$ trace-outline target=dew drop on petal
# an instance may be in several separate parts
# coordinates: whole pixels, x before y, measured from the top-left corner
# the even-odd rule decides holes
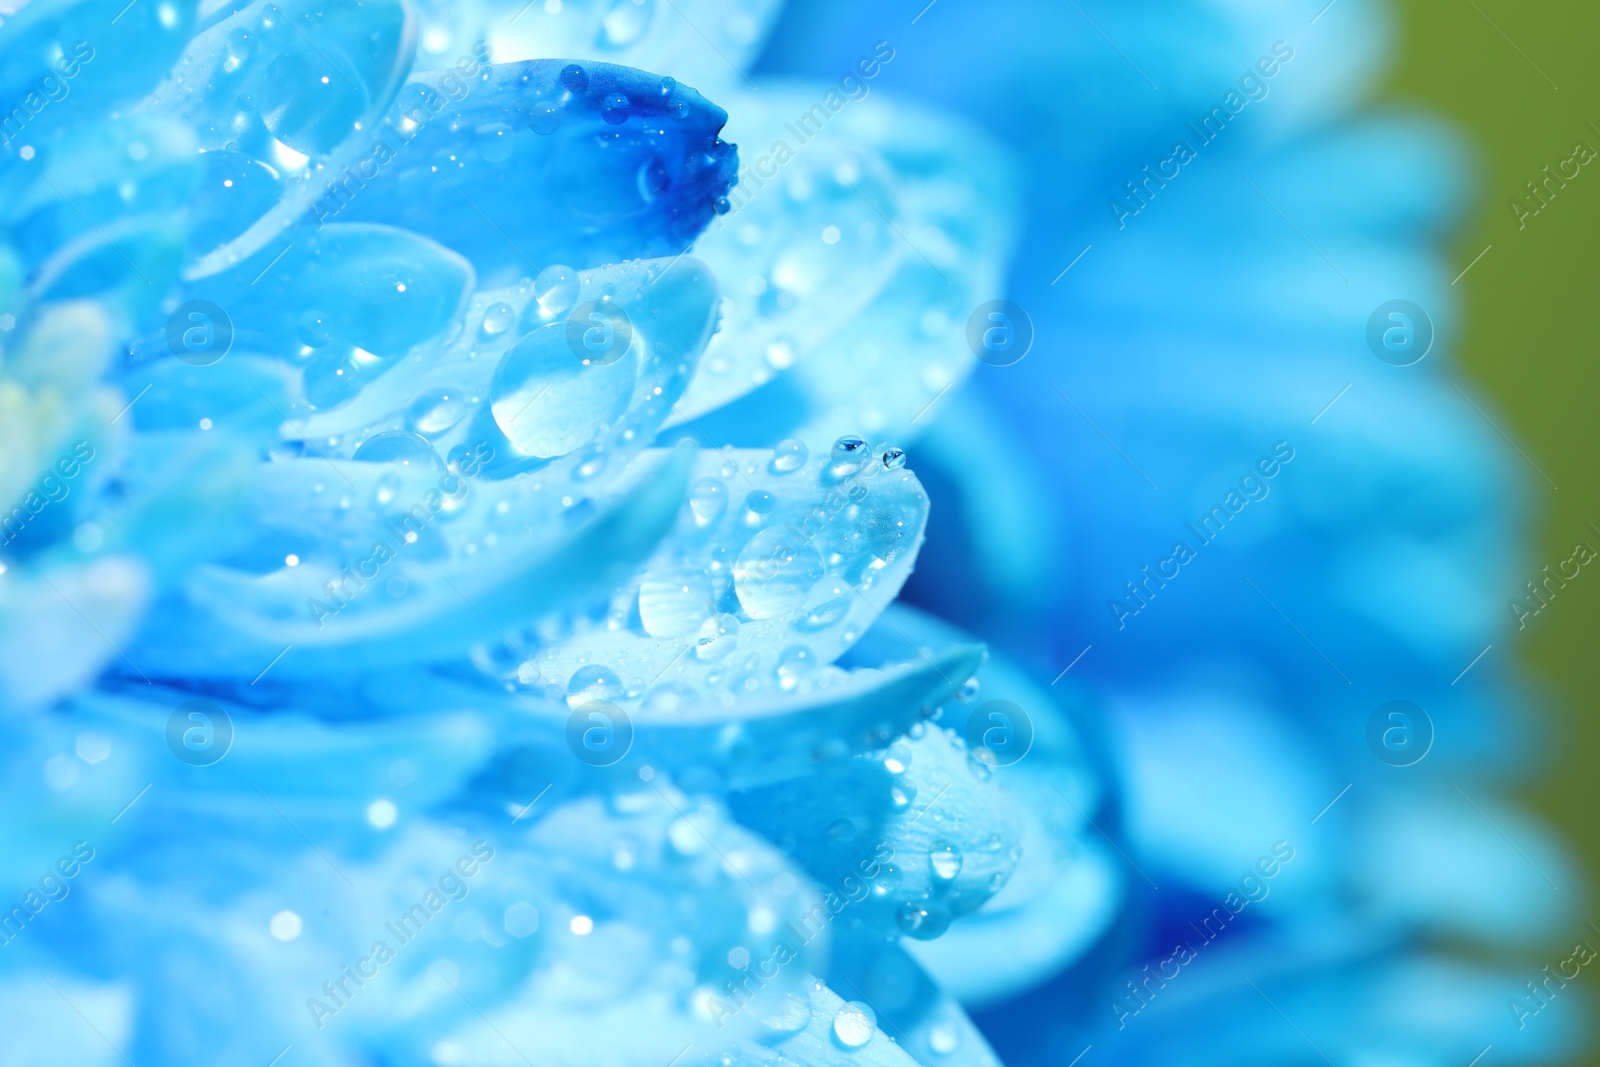
[[[847,1049],[857,1049],[867,1044],[871,1039],[875,1030],[875,1014],[872,1008],[864,1003],[851,1001],[843,1005],[835,1015],[832,1026],[833,1037],[840,1046]]]
[[[470,406],[460,389],[448,387],[428,390],[417,398],[408,410],[407,421],[413,431],[428,436],[434,436],[445,433],[459,423],[467,414]]]
[[[673,568],[647,575],[641,582],[638,598],[640,620],[645,632],[655,637],[674,637],[694,632],[711,613],[711,585],[704,575],[687,568]]]
[[[812,587],[823,575],[823,562],[815,548],[786,528],[774,526],[760,531],[743,548],[733,568],[735,591],[741,606],[752,619],[761,619],[784,615],[799,609],[805,602]]]
[[[963,860],[962,853],[948,842],[940,841],[934,843],[929,856],[929,863],[934,879],[939,882],[950,882],[959,874]]]
[[[567,688],[567,704],[575,709],[594,701],[615,701],[623,697],[623,686],[617,674],[607,666],[591,664],[580,668],[570,678]]]
[[[708,662],[722,659],[731,653],[737,645],[740,626],[738,618],[730,614],[722,614],[706,620],[702,625],[695,642],[695,653],[698,659]]]
[[[510,304],[498,300],[486,309],[480,327],[481,334],[486,338],[501,335],[516,322],[516,313]]]
[[[692,486],[689,496],[689,504],[699,526],[709,525],[720,519],[726,510],[728,502],[728,494],[725,484],[716,478],[707,477],[699,480]]]
[[[427,440],[417,434],[406,431],[395,430],[376,434],[358,447],[352,457],[355,461],[396,464],[415,470],[441,470],[443,465],[437,454]]]
[[[770,472],[781,474],[793,472],[803,466],[809,457],[808,449],[804,443],[794,438],[790,438],[779,442],[769,463]]]

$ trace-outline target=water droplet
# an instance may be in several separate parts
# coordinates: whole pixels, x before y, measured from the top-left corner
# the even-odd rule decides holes
[[[981,688],[981,682],[977,677],[973,676],[964,681],[956,693],[957,700],[969,701],[977,696]]]
[[[387,473],[380,477],[375,486],[374,497],[378,505],[387,505],[391,503],[397,498],[401,485],[399,478],[391,473]]]
[[[302,392],[308,404],[318,409],[332,408],[355,396],[362,388],[357,366],[348,354],[330,351],[313,359],[302,372]]]
[[[857,1049],[867,1044],[871,1039],[875,1030],[875,1014],[872,1008],[864,1003],[851,1001],[840,1008],[833,1020],[832,1030],[835,1041],[845,1049]]]
[[[858,472],[870,458],[870,452],[866,443],[862,438],[852,435],[847,435],[836,440],[831,450],[829,463],[825,470],[825,479],[834,482],[840,481]]]
[[[701,626],[695,645],[695,653],[698,659],[708,662],[724,658],[733,651],[737,645],[740,626],[739,620],[731,614],[721,614],[705,621]]]
[[[784,370],[794,365],[797,357],[798,344],[792,337],[785,335],[774,339],[766,345],[763,354],[765,359],[769,366],[776,370]]]
[[[538,309],[546,319],[570,310],[576,302],[580,291],[580,284],[577,272],[567,266],[553,265],[542,270],[535,279],[534,292]]]
[[[568,347],[565,324],[554,321],[529,333],[508,350],[494,372],[489,400],[495,422],[513,446],[524,455],[545,458],[568,454],[590,440],[600,429],[616,420],[627,409],[636,381],[637,358],[632,347],[613,363],[585,366]]]
[[[580,668],[570,678],[567,688],[567,702],[570,708],[577,708],[594,701],[615,701],[623,698],[623,686],[616,673],[604,665],[591,664]]]
[[[802,467],[810,456],[805,443],[793,438],[789,438],[779,442],[769,463],[769,471],[780,474],[792,472]]]
[[[697,481],[691,489],[689,496],[689,503],[698,525],[705,526],[715,522],[722,516],[726,509],[728,501],[728,493],[725,484],[716,478],[707,477]]]
[[[866,442],[858,436],[848,435],[839,438],[834,442],[831,452],[832,457],[836,462],[846,460],[859,462],[863,457],[867,448]]]
[[[904,468],[907,461],[906,453],[898,447],[890,447],[882,454],[882,461],[885,468],[892,470]]]
[[[510,304],[500,301],[492,304],[486,309],[480,327],[481,334],[486,338],[494,337],[503,333],[513,325],[516,320],[516,311]]]
[[[297,322],[297,334],[302,343],[311,348],[319,348],[329,343],[331,339],[331,331],[327,313],[319,309],[312,308],[302,313]]]
[[[585,92],[588,88],[589,80],[587,74],[582,67],[576,64],[567,64],[560,72],[559,79],[561,86],[568,91],[576,94]]]
[[[226,50],[233,63],[230,69],[234,69],[257,53],[259,46],[259,40],[256,34],[242,26],[229,32],[225,42]]]
[[[752,490],[746,497],[745,502],[746,512],[744,518],[747,525],[761,525],[777,506],[777,499],[770,493],[763,490]]]
[[[495,122],[479,127],[477,145],[479,155],[487,162],[492,164],[504,162],[512,156],[515,145],[512,126],[502,122]]]
[[[931,940],[943,934],[950,924],[950,915],[947,909],[934,901],[908,902],[900,907],[896,914],[897,925],[906,935],[919,940]]]
[[[817,665],[813,653],[804,645],[795,645],[787,648],[780,654],[776,672],[781,688],[787,691],[795,689],[803,677],[815,670]]]
[[[825,578],[815,584],[808,593],[805,602],[805,614],[793,624],[795,629],[805,632],[816,632],[834,625],[846,616],[850,608],[851,594],[847,586],[835,579]]]
[[[953,1023],[946,1021],[933,1026],[928,1033],[928,1044],[931,1051],[938,1055],[947,1055],[956,1049],[959,1043],[959,1031]]]
[[[379,433],[370,438],[358,447],[352,457],[355,461],[398,464],[414,470],[440,470],[443,466],[437,454],[427,440],[413,432],[395,430]]]
[[[443,434],[461,421],[466,416],[470,407],[460,390],[453,388],[436,388],[421,395],[410,407],[407,418],[408,425],[416,432],[428,436]]]
[[[908,810],[914,801],[917,793],[915,785],[909,782],[898,782],[890,787],[889,795],[892,806],[898,813]]]
[[[842,844],[853,840],[856,835],[856,828],[853,822],[846,818],[841,818],[832,821],[826,829],[827,836],[831,842]]]
[[[955,879],[961,870],[963,859],[962,853],[948,842],[938,841],[933,844],[929,857],[929,863],[935,880],[947,883]]]
[[[886,897],[899,889],[903,882],[903,874],[897,865],[890,863],[883,863],[879,870],[878,876],[873,881],[873,893],[879,897]]]
[[[647,575],[641,583],[638,596],[640,619],[646,633],[656,637],[674,637],[694,632],[712,612],[710,583],[704,575],[688,568],[672,568]]]
[[[793,992],[787,992],[775,1010],[761,1018],[762,1025],[771,1032],[782,1034],[796,1034],[806,1029],[812,1019],[812,1011],[809,1000],[805,995]]]
[[[603,99],[601,111],[602,117],[607,124],[618,125],[626,122],[629,115],[630,103],[626,95],[619,93],[610,93]]]
[[[912,749],[903,741],[897,741],[884,752],[884,766],[892,775],[903,775],[912,763]]]
[[[813,585],[824,575],[822,559],[811,545],[783,527],[768,527],[752,537],[741,552],[733,568],[734,588],[740,604],[752,619],[761,619],[784,615],[802,608]]]

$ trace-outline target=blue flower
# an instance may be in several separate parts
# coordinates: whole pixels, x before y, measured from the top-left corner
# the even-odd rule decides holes
[[[1421,240],[1449,214],[1388,187],[1363,152],[1443,183],[1414,143],[1441,139],[1424,120],[1335,128],[1375,14],[1352,5],[1303,46],[1274,44],[1222,90],[1276,123],[1179,162],[1148,147],[1179,113],[1120,91],[1155,68],[1187,110],[1217,97],[1215,75],[1272,20],[1175,12],[1137,65],[1072,20],[1124,36],[1111,14],[1042,14],[1025,61],[954,76],[997,30],[991,16],[923,10],[903,40],[861,27],[815,45],[831,6],[780,13],[771,1],[197,5],[35,0],[0,26],[0,106],[14,100],[0,158],[0,497],[13,501],[0,554],[6,870],[0,973],[15,1062],[567,1064],[1025,1062],[1104,1043],[1152,1061],[1196,1043],[1219,1060],[1281,1038],[1255,1003],[1218,1024],[1212,1010],[1258,979],[1260,999],[1350,1056],[1465,1046],[1466,1008],[1500,987],[1417,950],[1424,934],[1524,942],[1543,933],[1503,904],[1540,891],[1430,776],[1446,761],[1541,872],[1567,879],[1559,848],[1471,784],[1498,739],[1486,664],[1450,709],[1474,731],[1404,780],[1351,743],[1334,661],[1446,714],[1435,675],[1478,638],[1484,572],[1509,541],[1498,490],[1458,464],[1504,462],[1433,381],[1363,366],[1342,411],[1283,430],[1344,369],[1334,343],[1374,293],[1437,271]],[[1004,369],[972,343],[974,312],[1003,293],[1033,309],[1034,354]],[[1364,272],[1360,296],[1326,297],[1279,216],[1303,218],[1334,261]],[[1216,498],[1224,540],[1173,563],[1167,533]],[[1335,1020],[1412,983],[1425,987],[1427,1025],[1380,1013],[1335,1033]],[[1100,180],[1137,160],[1181,173],[1107,211]],[[1121,233],[1065,289],[1053,264],[1090,220]],[[1275,215],[1230,201],[1223,226],[1192,199],[1245,172]],[[1217,613],[1216,582],[1250,538],[1252,593]],[[1058,429],[1080,415],[1113,453],[1070,463]],[[1400,414],[1435,433],[1406,455],[1386,435]],[[1274,267],[1230,279],[1195,262],[1249,264],[1259,241]],[[1566,1024],[1544,1016],[1528,1057],[1560,1047]],[[1120,588],[1164,561],[1180,568],[1139,597]],[[1314,655],[1281,631],[1284,613],[1311,622]],[[1168,945],[1191,916],[1204,928],[1188,959]],[[1067,352],[1121,345],[1069,375]],[[1150,478],[1192,495],[1175,513]],[[1384,612],[1400,580],[1416,612]],[[1394,515],[1390,493],[1430,494]]]

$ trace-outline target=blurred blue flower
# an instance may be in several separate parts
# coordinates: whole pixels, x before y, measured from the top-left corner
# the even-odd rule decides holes
[[[1467,1060],[1486,1042],[1531,1062],[1567,1048],[1573,1025],[1505,974],[1456,964],[1429,942],[1542,946],[1559,918],[1544,884],[1573,881],[1558,844],[1495,796],[1494,762],[1516,738],[1498,707],[1518,682],[1492,660],[1449,678],[1504,627],[1490,596],[1519,532],[1507,515],[1509,464],[1444,376],[1452,324],[1431,240],[1463,197],[1453,143],[1427,119],[1351,117],[1387,37],[1381,10],[1352,1],[1328,14],[1163,7],[1160,29],[1127,12],[1022,4],[1023,37],[985,10],[779,7],[772,0],[163,4],[33,0],[0,24],[0,490],[0,699],[6,708],[0,981],[10,1063],[397,1064],[1035,1063],[1095,1053],[1135,1058]],[[1400,297],[1430,308],[1440,353],[1402,369],[1355,351],[1374,305]],[[1368,711],[1395,697],[1429,710],[1373,729],[1429,738],[1421,761],[1368,745]],[[1022,321],[1027,358],[997,358],[972,338]]]

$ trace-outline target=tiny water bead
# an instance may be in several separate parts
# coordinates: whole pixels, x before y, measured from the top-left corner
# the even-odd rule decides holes
[[[864,1003],[853,1001],[843,1005],[835,1015],[832,1025],[833,1039],[843,1048],[852,1050],[860,1048],[870,1041],[876,1029],[876,1016],[872,1008]]]
[[[897,447],[890,447],[882,455],[882,462],[886,469],[895,470],[905,468],[907,457],[905,451]]]
[[[789,473],[799,469],[804,465],[809,457],[809,451],[803,442],[793,438],[778,442],[768,468],[774,473]]]

